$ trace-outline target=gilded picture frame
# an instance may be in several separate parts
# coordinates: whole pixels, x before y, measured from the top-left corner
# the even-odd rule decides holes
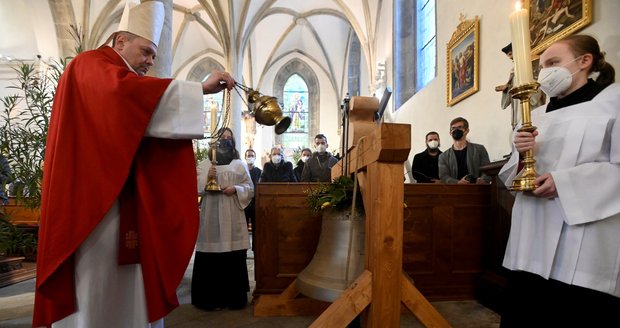
[[[479,22],[477,15],[473,20],[465,20],[461,17],[461,22],[447,44],[447,106],[452,106],[473,94],[479,90]]]
[[[527,0],[524,5],[529,11],[529,18],[532,55],[539,54],[547,48],[551,44],[556,41],[574,33],[592,23],[592,0]]]

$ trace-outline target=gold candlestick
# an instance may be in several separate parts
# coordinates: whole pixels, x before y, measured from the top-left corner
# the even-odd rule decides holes
[[[522,127],[517,130],[519,132],[534,132],[537,128],[532,126],[531,117],[530,99],[532,95],[536,93],[540,85],[536,82],[532,82],[514,87],[510,91],[511,96],[516,99],[519,99],[523,122]],[[517,176],[513,179],[512,186],[507,189],[513,191],[533,191],[538,187],[534,184],[534,180],[538,177],[535,167],[535,161],[532,148],[525,153],[523,160],[524,166]]]
[[[210,192],[221,192],[221,189],[217,180],[217,176],[212,176],[214,177],[209,177],[207,183],[205,187],[205,191]],[[212,156],[211,164],[213,165],[217,165],[217,160],[216,158],[218,141],[214,141],[210,146],[211,146]]]

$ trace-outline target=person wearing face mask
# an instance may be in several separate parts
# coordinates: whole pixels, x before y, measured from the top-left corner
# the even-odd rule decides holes
[[[293,169],[292,163],[285,160],[282,151],[280,147],[272,147],[270,154],[270,161],[265,164],[261,175],[260,182],[297,182]]]
[[[316,150],[305,164],[302,173],[301,182],[331,182],[331,168],[339,161],[327,151],[328,144],[326,135],[320,134],[315,136],[314,142],[315,141],[314,145]]]
[[[442,152],[439,148],[440,144],[438,132],[432,131],[426,134],[425,139],[427,147],[424,151],[419,153],[414,156],[412,167],[413,178],[419,183],[438,183],[442,181],[439,178],[438,160],[439,156]]]
[[[519,171],[519,156],[532,149],[538,176],[534,182],[537,187],[533,192],[517,192],[512,212],[511,228],[504,259],[503,266],[511,270],[505,290],[506,301],[502,312],[501,327],[526,327],[535,324],[542,327],[604,327],[618,321],[617,311],[620,307],[620,203],[617,196],[620,189],[620,84],[614,83],[615,69],[606,61],[595,38],[585,35],[572,35],[552,44],[539,56],[542,67],[538,80],[541,88],[550,98],[549,103],[532,111],[531,116],[532,125],[538,128],[533,132],[515,132],[512,156],[500,171],[499,176],[507,186]],[[596,79],[591,78],[592,73],[597,73]]]
[[[255,166],[256,154],[253,149],[248,149],[245,153],[245,160],[248,167],[251,178],[253,184],[255,189],[260,179],[262,171],[261,169]],[[254,230],[256,226],[255,223],[255,195],[254,195],[249,205],[245,209],[246,221],[248,225],[248,229],[250,229],[252,233],[252,237],[255,235]],[[252,238],[252,249],[254,245],[254,238]]]
[[[489,184],[492,178],[480,172],[480,167],[490,163],[489,157],[486,148],[482,145],[470,142],[466,139],[469,132],[469,125],[467,120],[461,117],[457,117],[450,122],[450,134],[454,141],[452,147],[441,154],[438,159],[439,177],[443,183],[472,184],[470,183],[485,184]]]
[[[249,240],[244,210],[250,203],[254,195],[254,187],[247,167],[239,158],[232,131],[228,128],[223,128],[218,133],[220,137],[217,143],[215,162],[210,151],[208,158],[199,163],[197,169],[199,194],[203,196],[200,205],[200,225],[196,244],[191,286],[191,304],[200,309],[211,310],[228,308],[233,309],[240,309],[246,306],[249,287],[246,259]],[[221,192],[209,192],[205,190],[208,180],[214,176],[221,188]]]
[[[306,162],[310,159],[312,155],[312,151],[308,148],[303,148],[301,152],[301,155],[299,161],[298,161],[296,166],[294,169],[295,176],[297,180],[301,182],[301,178],[303,170],[304,167]]]

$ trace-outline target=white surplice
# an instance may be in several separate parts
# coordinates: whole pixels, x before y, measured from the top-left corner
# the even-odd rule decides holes
[[[196,251],[220,253],[250,248],[247,227],[247,222],[245,217],[244,208],[248,206],[254,196],[254,187],[246,164],[237,158],[227,165],[216,165],[217,179],[218,183],[223,189],[228,186],[234,186],[236,190],[235,194],[228,196],[221,193],[203,193],[206,185],[208,172],[211,166],[211,161],[207,158],[200,163],[197,168],[198,182],[198,192],[204,196],[200,208],[200,225],[196,247]]]
[[[523,270],[570,284],[584,287],[620,297],[620,184],[620,84],[612,84],[603,90],[592,100],[546,113],[546,105],[532,111],[532,122],[539,130],[534,151],[536,170],[540,174],[551,172],[559,196],[552,199],[535,197],[528,193],[517,193],[513,209],[511,229],[503,265],[512,270]],[[500,172],[500,178],[509,186],[516,173],[519,154],[513,149],[512,156]]]

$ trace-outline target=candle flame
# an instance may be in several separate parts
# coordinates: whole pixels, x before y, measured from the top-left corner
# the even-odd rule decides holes
[[[521,10],[521,2],[519,1],[517,1],[515,5],[515,9],[518,11]]]

